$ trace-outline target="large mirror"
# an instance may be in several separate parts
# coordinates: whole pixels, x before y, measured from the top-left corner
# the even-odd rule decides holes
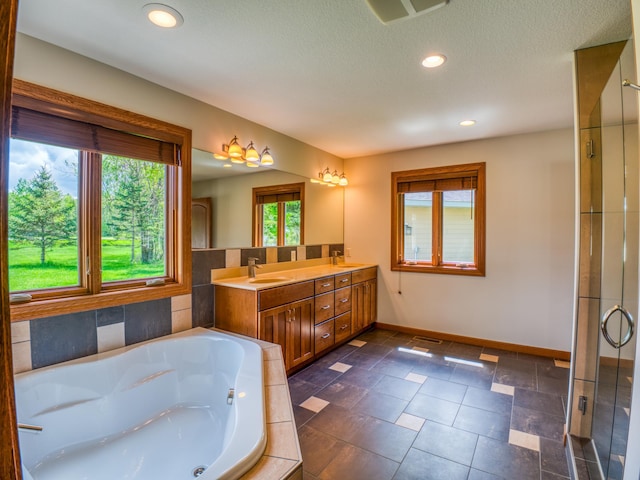
[[[211,248],[235,248],[252,246],[252,188],[259,187],[305,182],[304,243],[309,245],[320,244],[335,244],[343,242],[343,217],[344,187],[329,187],[311,183],[308,178],[278,170],[276,157],[276,168],[265,168],[251,169],[241,164],[235,164],[230,168],[223,167],[224,163],[215,159],[211,153],[193,148],[192,155],[193,162],[192,173],[192,198],[211,198]]]

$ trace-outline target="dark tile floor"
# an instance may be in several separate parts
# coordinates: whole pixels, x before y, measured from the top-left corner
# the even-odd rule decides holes
[[[564,362],[556,362],[552,359],[450,342],[436,343],[417,340],[412,336],[385,330],[373,330],[362,335],[289,378],[289,384],[303,457],[304,479],[360,479],[483,480],[487,479],[558,480],[569,476],[562,440],[569,370]]]

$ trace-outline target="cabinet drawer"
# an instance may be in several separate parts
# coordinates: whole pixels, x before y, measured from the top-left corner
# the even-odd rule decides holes
[[[367,280],[375,279],[377,275],[377,267],[366,268],[361,270],[357,270],[352,272],[352,284],[363,282]]]
[[[315,293],[316,295],[334,290],[335,286],[334,282],[334,278],[333,276],[327,277],[320,279],[315,280]]]
[[[315,352],[316,354],[322,351],[331,346],[335,344],[334,324],[334,320],[330,320],[315,326]]]
[[[339,315],[346,312],[351,310],[351,286],[335,290],[335,315]]]
[[[352,279],[351,272],[347,273],[338,275],[335,276],[335,287],[336,289],[343,288],[343,287],[350,286],[352,282]]]
[[[348,337],[351,333],[351,312],[349,312],[339,316],[334,319],[335,329],[335,342],[340,342]]]
[[[335,315],[334,304],[334,291],[327,293],[315,296],[315,323],[316,325],[325,321],[331,318]]]
[[[261,311],[314,296],[314,283],[311,279],[311,281],[302,282],[289,285],[262,290],[258,292],[258,309]]]

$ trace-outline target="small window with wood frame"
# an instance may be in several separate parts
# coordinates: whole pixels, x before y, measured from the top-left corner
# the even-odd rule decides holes
[[[12,304],[12,320],[33,318],[166,297],[190,292],[190,164],[191,130],[15,79],[13,91],[10,148],[8,229],[9,233],[9,280]]]
[[[404,171],[392,173],[392,216],[391,269],[399,271],[485,276],[485,163],[478,163]]]
[[[300,245],[304,243],[304,183],[290,184],[253,188],[253,246],[289,246]]]

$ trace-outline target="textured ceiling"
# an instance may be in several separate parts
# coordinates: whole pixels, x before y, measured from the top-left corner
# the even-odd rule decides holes
[[[223,109],[344,158],[444,143],[567,127],[573,124],[572,52],[577,49],[625,39],[631,35],[630,0],[453,0],[446,6],[423,15],[383,25],[363,0],[162,0],[182,13],[185,22],[179,29],[163,30],[148,23],[141,10],[146,0],[22,0],[19,7],[18,31],[92,58]],[[449,61],[439,69],[425,70],[420,64],[424,55],[434,52],[444,53]],[[458,122],[469,117],[478,121],[475,127],[459,127]]]

